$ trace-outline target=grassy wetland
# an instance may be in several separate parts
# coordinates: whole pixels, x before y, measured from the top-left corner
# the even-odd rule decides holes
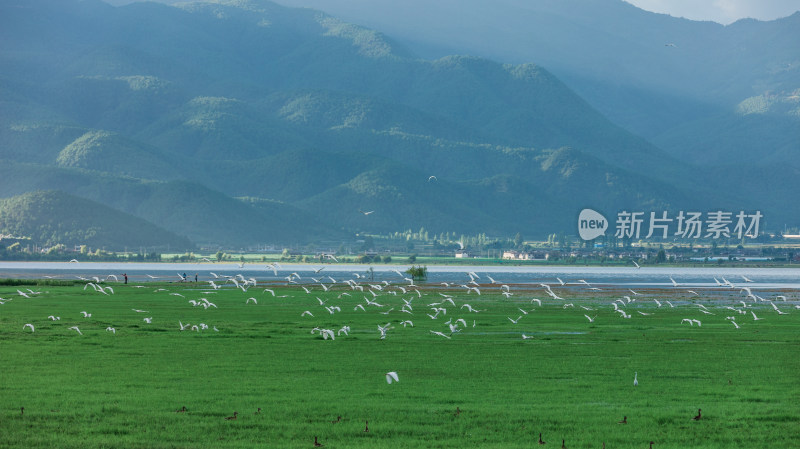
[[[482,284],[479,291],[428,284],[414,290],[405,282],[377,289],[362,281],[363,292],[340,282],[321,285],[304,278],[305,285],[258,284],[245,290],[228,283],[216,291],[206,283],[99,284],[115,291],[106,295],[84,285],[0,286],[0,448],[53,448],[122,447],[139,448],[307,448],[317,442],[331,448],[536,448],[540,432],[547,447],[610,448],[673,448],[796,447],[800,438],[800,312],[797,292],[756,292],[766,301],[753,301],[737,290],[723,288],[703,290],[697,296],[682,289],[643,289],[635,293],[602,284],[599,291],[584,286],[552,284],[557,300],[537,285]],[[398,372],[399,382],[387,383],[386,372]],[[336,339],[323,339],[323,329],[331,330]]]

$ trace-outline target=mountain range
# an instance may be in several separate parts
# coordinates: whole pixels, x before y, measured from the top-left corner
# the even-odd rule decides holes
[[[800,168],[800,46],[800,12],[774,21],[743,19],[726,26],[714,22],[689,20],[645,11],[622,0],[454,0],[393,2],[388,0],[276,0],[281,4],[316,8],[361,25],[379,29],[426,58],[437,58],[452,54],[469,54],[510,63],[535,62],[548,70],[615,123],[650,141],[677,159],[700,165],[747,163],[766,166],[787,164]]]
[[[534,63],[503,63],[477,56],[450,55],[429,59],[408,43],[314,10],[289,8],[264,0],[232,0],[184,4],[134,3],[118,7],[96,0],[9,0],[0,6],[0,188],[6,197],[23,195],[6,204],[30,204],[30,192],[92,202],[98,218],[109,214],[108,207],[143,220],[187,244],[236,246],[352,239],[355,232],[391,232],[422,227],[437,232],[544,235],[572,229],[579,210],[585,206],[602,210],[761,209],[772,226],[797,219],[797,209],[787,207],[798,188],[798,168],[789,159],[797,156],[791,145],[751,165],[742,154],[723,159],[711,150],[690,160],[619,124],[552,72]],[[753,111],[777,143],[785,142],[784,125]],[[679,124],[689,130],[731,125],[711,116]],[[710,147],[738,139],[733,132],[690,145]],[[684,136],[673,127],[659,134],[679,146]],[[748,110],[772,110],[768,99],[746,103]],[[126,245],[124,233],[108,244]],[[0,232],[11,225],[0,220]]]

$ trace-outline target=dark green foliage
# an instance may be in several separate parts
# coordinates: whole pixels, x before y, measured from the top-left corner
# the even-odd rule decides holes
[[[70,286],[78,284],[84,285],[85,281],[73,280],[43,279],[24,279],[4,278],[0,278],[0,285],[5,286]]]
[[[406,273],[410,275],[413,279],[419,281],[423,281],[427,279],[427,266],[413,266],[406,270]]]

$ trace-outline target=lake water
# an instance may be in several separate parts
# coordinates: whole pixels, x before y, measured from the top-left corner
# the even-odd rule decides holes
[[[584,280],[592,284],[634,287],[671,287],[673,279],[685,288],[713,288],[718,286],[715,280],[762,289],[800,289],[800,268],[703,268],[645,267],[638,269],[634,267],[529,266],[428,266],[428,283],[467,283],[470,279],[468,272],[478,274],[478,283],[490,283],[490,277],[499,283],[518,284],[560,284],[559,279],[569,285]],[[370,265],[282,264],[276,275],[265,263],[247,263],[241,268],[234,263],[135,263],[0,262],[0,278],[43,278],[70,279],[98,277],[104,278],[111,274],[120,276],[127,272],[130,282],[136,283],[152,281],[180,281],[179,275],[185,273],[192,281],[196,272],[200,281],[215,280],[213,273],[219,276],[241,274],[247,278],[253,277],[260,282],[284,282],[291,272],[301,276],[299,282],[313,283],[315,278],[330,284],[329,276],[338,282],[360,276],[360,281],[368,280]],[[405,282],[394,270],[404,272],[409,265],[373,265],[372,281]]]

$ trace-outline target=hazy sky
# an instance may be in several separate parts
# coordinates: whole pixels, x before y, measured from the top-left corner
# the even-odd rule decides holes
[[[788,16],[800,9],[800,0],[625,0],[638,7],[650,11],[669,14],[678,17],[683,17],[694,20],[709,20],[725,24],[729,24],[739,19],[748,17],[763,20],[771,20],[776,18]]]

